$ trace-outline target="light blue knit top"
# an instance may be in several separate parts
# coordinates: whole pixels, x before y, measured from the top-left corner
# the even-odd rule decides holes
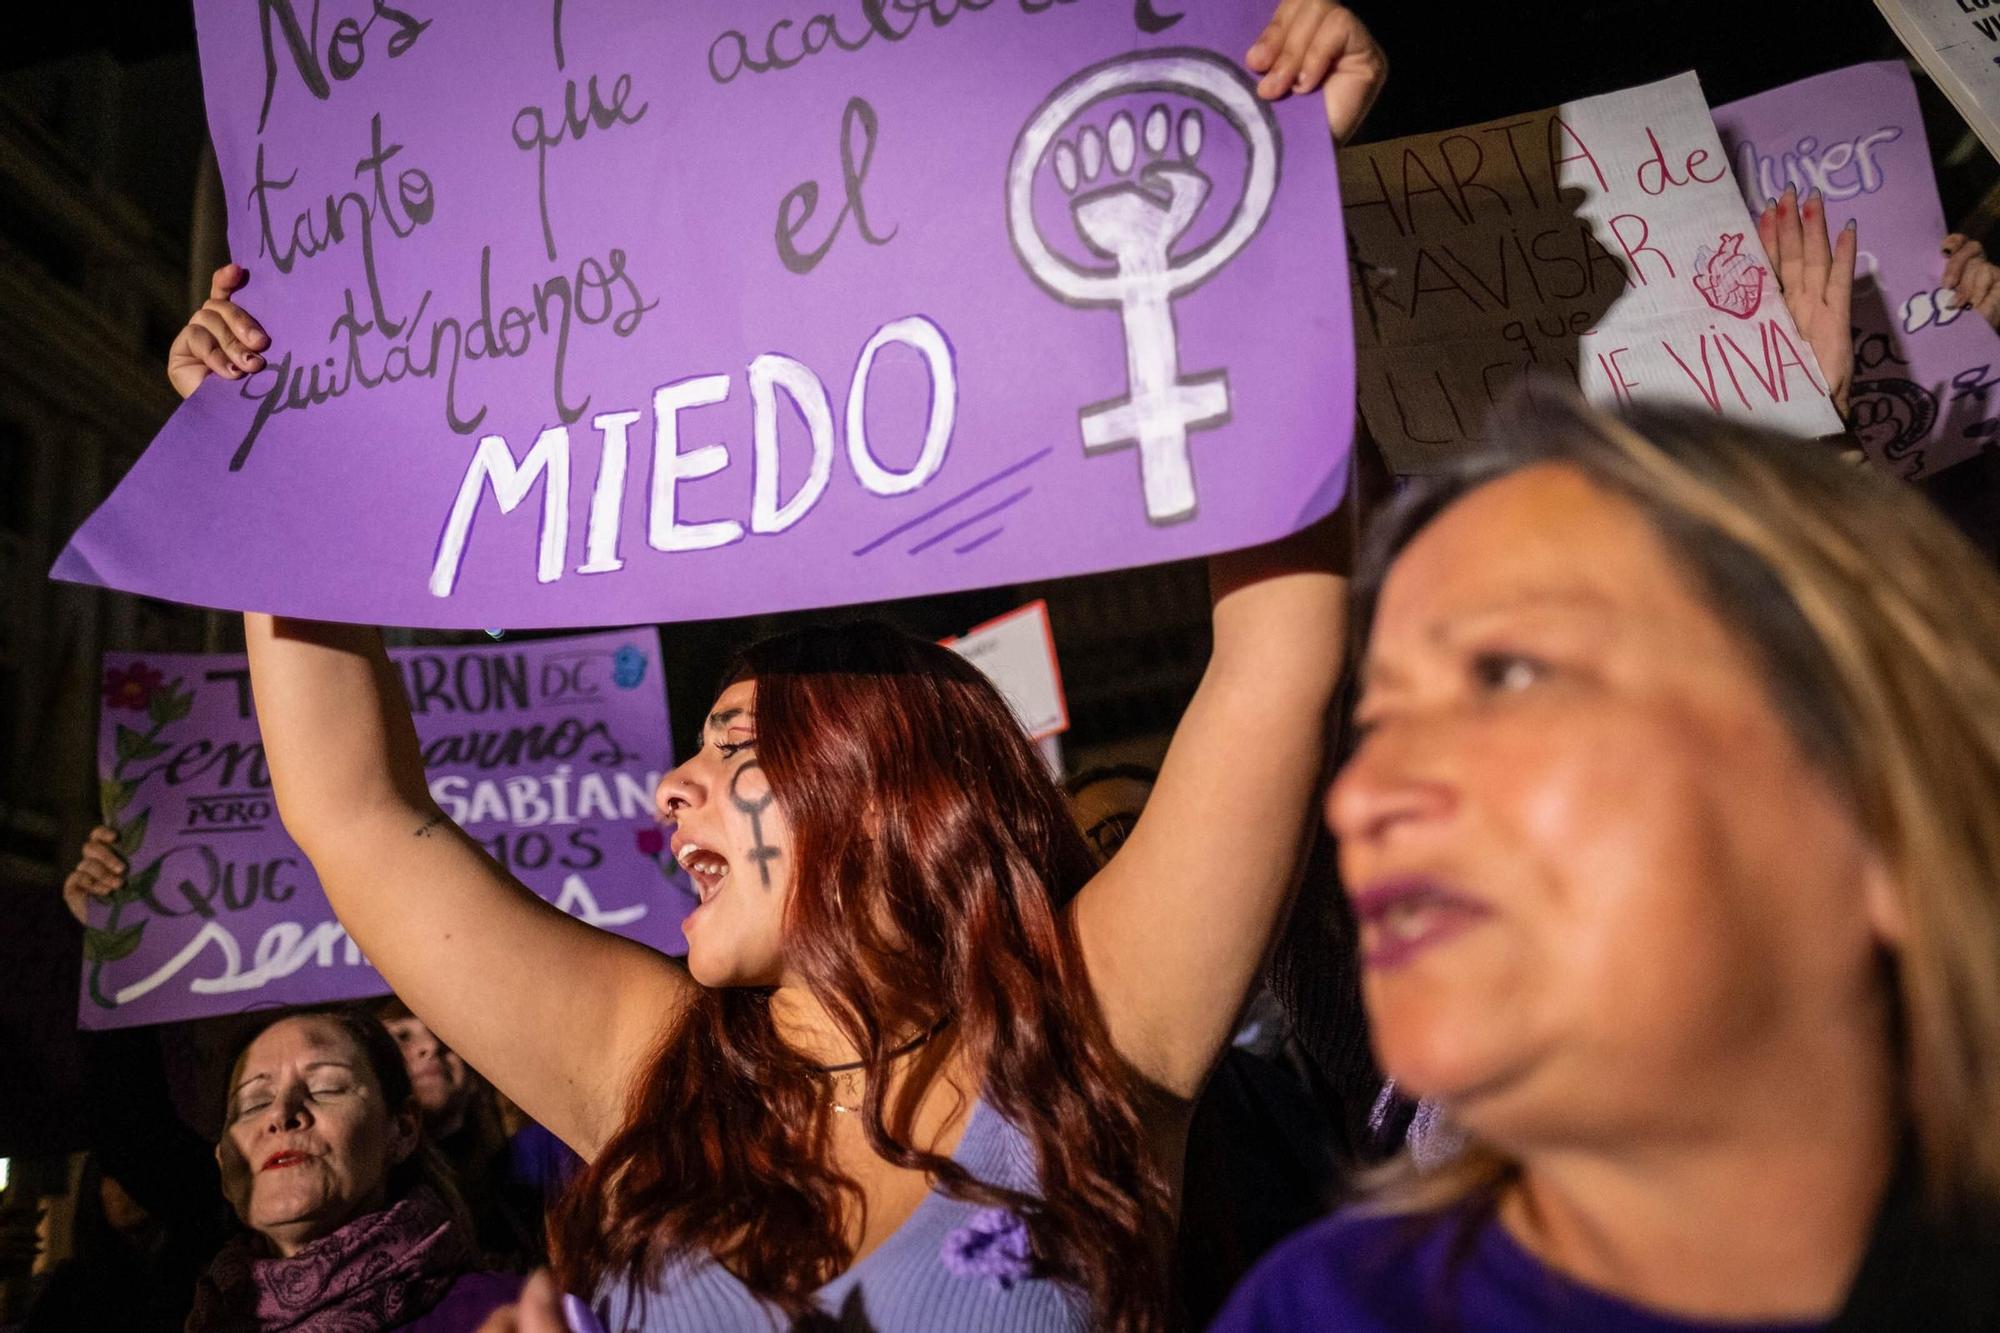
[[[1024,1276],[1018,1258],[1025,1235],[1012,1215],[952,1199],[934,1190],[928,1194],[901,1227],[851,1268],[818,1290],[818,1303],[843,1329],[879,1333],[1079,1333],[1089,1327],[1089,1301],[1080,1290],[1050,1280]],[[607,1333],[772,1333],[787,1327],[782,1311],[753,1295],[735,1275],[709,1257],[672,1262],[652,1290],[637,1300],[623,1281],[607,1284],[591,1305]],[[1021,1132],[982,1100],[975,1102],[953,1159],[978,1180],[1035,1195],[1040,1185],[1032,1145]]]

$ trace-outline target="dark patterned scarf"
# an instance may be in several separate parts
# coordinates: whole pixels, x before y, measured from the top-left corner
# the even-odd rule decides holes
[[[471,1244],[438,1196],[425,1186],[386,1208],[362,1216],[286,1258],[266,1257],[260,1237],[240,1236],[225,1246],[198,1285],[187,1333],[376,1333],[414,1320],[437,1304],[476,1257]]]

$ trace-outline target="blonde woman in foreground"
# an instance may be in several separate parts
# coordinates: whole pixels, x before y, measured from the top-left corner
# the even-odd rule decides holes
[[[1357,741],[1326,802],[1364,952],[1365,996],[1379,1060],[1404,1088],[1445,1103],[1471,1145],[1450,1169],[1388,1180],[1373,1202],[1294,1236],[1254,1270],[1217,1323],[1220,1330],[1640,1330],[2000,1327],[2000,1253],[1992,1227],[2000,1199],[2000,580],[1913,490],[1838,462],[1826,448],[1681,415],[1605,417],[1547,390],[1501,414],[1494,451],[1420,487],[1381,521],[1356,582]]]

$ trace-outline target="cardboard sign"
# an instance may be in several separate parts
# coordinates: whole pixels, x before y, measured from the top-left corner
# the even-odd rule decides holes
[[[1362,414],[1397,472],[1435,471],[1478,439],[1483,416],[1513,382],[1533,371],[1577,381],[1593,401],[1658,400],[1696,405],[1779,430],[1814,436],[1841,429],[1812,354],[1787,313],[1753,228],[1749,226],[1696,77],[1691,75],[1465,128],[1350,148],[1340,156],[1343,207],[1352,272]]]
[[[1853,312],[1857,358],[1850,416],[1853,431],[1877,465],[1907,478],[1922,478],[1982,451],[2000,431],[2000,397],[1989,403],[1988,391],[2000,385],[2000,338],[1978,313],[1961,309],[1951,291],[1940,286],[1946,228],[1918,103],[1908,70],[1901,62],[1875,62],[1823,74],[1715,109],[1714,120],[1729,152],[1744,199],[1754,211],[1790,186],[1822,192],[1830,228],[1855,221],[1859,248]]]
[[[1005,697],[1031,738],[1040,741],[1068,730],[1069,718],[1045,600],[1039,600],[990,621],[944,643],[979,668]]]
[[[1326,244],[1339,216],[1332,148],[1318,97],[1263,104],[1240,60],[1270,13],[1269,0],[1233,0],[1161,14],[1143,0],[1009,0],[947,5],[845,0],[604,0],[587,6],[435,0],[196,0],[208,109],[229,205],[231,254],[254,275],[239,299],[270,331],[269,365],[244,379],[205,382],[58,560],[55,575],[187,602],[340,620],[465,627],[574,626],[738,615],[900,597],[1171,560],[1276,538],[1332,509],[1344,485],[1353,404],[1347,285]]]
[[[2000,159],[2000,85],[2000,11],[1991,0],[1876,0],[1876,4],[1903,44],[1944,91],[1992,155]]]
[[[307,860],[279,823],[252,707],[246,659],[240,655],[106,654],[99,761],[103,813],[131,870],[124,890],[92,907],[79,1005],[80,1027],[110,1028],[212,1016],[264,1007],[382,994],[388,989],[335,919]],[[694,899],[654,816],[654,790],[668,765],[669,734],[656,631],[646,629],[467,648],[393,650],[412,708],[433,795],[444,811],[530,888],[576,917],[671,953],[686,952],[678,926]]]

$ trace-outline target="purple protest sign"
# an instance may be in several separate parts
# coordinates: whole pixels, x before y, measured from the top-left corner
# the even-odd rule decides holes
[[[242,380],[205,383],[61,556],[55,576],[207,605],[400,624],[530,627],[723,616],[905,596],[1170,560],[1278,537],[1328,511],[1343,491],[1352,415],[1352,344],[1332,147],[1317,97],[1264,105],[1239,61],[1271,11],[1267,0],[1236,0],[1163,16],[1143,0],[1035,0],[886,6],[871,0],[609,0],[591,5],[196,0],[208,109],[230,210],[231,254],[253,272],[240,300],[271,332],[270,366]]]
[[[203,1017],[270,1006],[382,994],[388,989],[336,922],[303,854],[286,835],[275,811],[241,655],[106,654],[99,758],[102,807],[132,871],[123,891],[92,907],[79,1004],[80,1027],[107,1028]],[[669,734],[656,631],[646,629],[465,648],[393,650],[424,750],[431,792],[445,812],[533,890],[580,919],[678,955],[686,950],[678,925],[694,900],[654,818],[653,790],[667,765]]]
[[[1974,312],[1960,308],[1940,282],[1945,225],[1917,99],[1906,66],[1887,60],[1832,71],[1714,109],[1714,120],[1735,165],[1739,185],[1753,212],[1790,185],[1822,191],[1830,228],[1854,220],[1860,249],[1853,312],[1857,359],[1850,417],[1853,430],[1876,464],[1905,477],[1921,478],[1977,454],[2000,433],[2000,403],[1988,406],[1988,392],[2000,383],[2000,336]]]

